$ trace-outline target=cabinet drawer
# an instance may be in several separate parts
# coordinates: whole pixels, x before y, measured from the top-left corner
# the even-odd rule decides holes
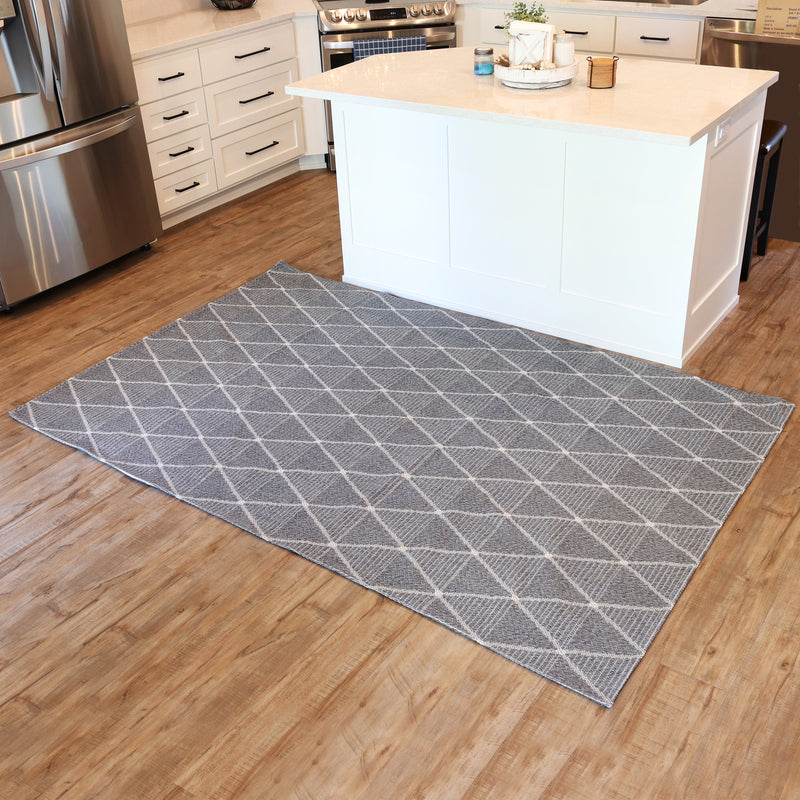
[[[145,105],[142,109],[144,128],[147,141],[151,142],[169,135],[193,128],[207,121],[206,107],[203,89],[199,88],[176,96]]]
[[[225,188],[246,179],[257,175],[300,157],[304,151],[301,117],[299,109],[275,117],[266,122],[256,124],[214,140],[212,144],[217,173],[217,181],[220,188]]]
[[[508,46],[508,38],[505,27],[507,21],[505,15],[511,9],[486,8],[482,6],[479,10],[478,29],[479,40],[483,43],[504,46]]]
[[[284,87],[298,78],[297,60],[292,59],[214,84],[204,89],[212,137],[223,135],[248,125],[263,121],[272,116],[291,110],[299,105],[298,99],[285,93]]]
[[[171,174],[155,181],[155,186],[159,209],[162,216],[217,192],[217,185],[213,161],[209,160]]]
[[[614,49],[615,24],[617,19],[614,15],[606,14],[591,14],[560,12],[548,12],[549,22],[572,36],[576,51],[590,53],[612,53]]]
[[[203,161],[212,157],[211,141],[208,126],[204,124],[188,131],[181,132],[149,144],[148,149],[153,175],[156,179]]]
[[[692,60],[696,59],[700,30],[700,20],[680,20],[632,16],[617,18],[616,41],[616,53],[648,57]]]
[[[191,49],[134,64],[134,70],[140,103],[143,104],[178,94],[202,86],[202,78],[197,50]]]
[[[295,56],[294,32],[291,22],[261,29],[253,32],[233,37],[218,43],[202,46],[199,51],[203,78],[206,85],[270,65]]]

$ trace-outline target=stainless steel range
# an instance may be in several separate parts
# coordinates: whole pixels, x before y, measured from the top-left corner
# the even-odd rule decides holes
[[[392,0],[315,0],[318,13],[322,66],[325,71],[350,63],[354,60],[353,43],[360,40],[376,40],[383,39],[396,42],[403,38],[425,36],[425,49],[456,47],[455,0],[443,0],[439,2],[411,3]],[[330,106],[326,101],[328,141],[328,166],[335,172],[335,153]]]

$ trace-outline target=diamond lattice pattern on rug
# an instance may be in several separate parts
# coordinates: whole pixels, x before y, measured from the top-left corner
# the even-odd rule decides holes
[[[793,406],[783,401],[716,385],[679,372],[526,331],[301,273],[282,262],[253,282],[159,330],[11,413],[15,418],[171,494],[429,616],[508,658],[597,701],[609,706],[663,622],[711,541],[774,442]]]

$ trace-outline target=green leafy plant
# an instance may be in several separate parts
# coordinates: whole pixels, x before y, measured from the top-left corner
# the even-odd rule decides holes
[[[520,21],[540,23],[546,23],[548,19],[545,9],[540,3],[532,3],[528,6],[523,2],[516,2],[511,12],[505,14],[506,20],[506,28],[507,30],[511,21]]]

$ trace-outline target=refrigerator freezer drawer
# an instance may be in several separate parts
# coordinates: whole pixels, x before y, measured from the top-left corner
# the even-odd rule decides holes
[[[139,110],[134,107],[114,115],[0,152],[0,217],[3,221],[3,246],[0,250],[0,304],[10,305],[107,263],[150,242],[160,234],[161,228]]]

